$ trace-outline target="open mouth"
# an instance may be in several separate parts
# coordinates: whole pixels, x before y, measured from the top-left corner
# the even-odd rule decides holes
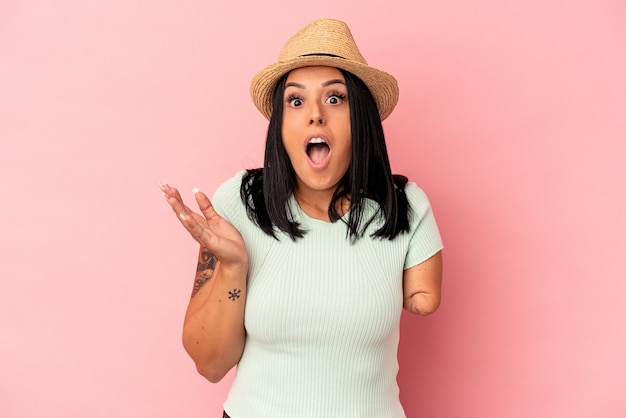
[[[320,138],[311,138],[307,145],[306,152],[309,158],[314,164],[318,165],[323,163],[327,158],[330,152],[330,148],[324,140]]]

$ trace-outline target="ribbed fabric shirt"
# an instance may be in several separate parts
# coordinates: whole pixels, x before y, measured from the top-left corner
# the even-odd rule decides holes
[[[269,236],[248,218],[239,190],[243,171],[217,189],[212,201],[215,209],[235,226],[243,236],[249,256],[249,269],[245,318],[246,340],[243,355],[237,367],[235,378],[224,406],[231,418],[404,418],[405,414],[399,400],[397,351],[399,339],[399,322],[403,304],[402,271],[424,261],[444,247],[427,196],[412,182],[405,189],[410,205],[410,231],[391,240],[369,237],[383,222],[373,222],[361,239],[351,243],[344,221],[327,222],[311,218],[302,211],[293,197],[289,204],[295,219],[307,231],[303,238],[293,241],[286,234],[278,233],[279,240]],[[368,200],[365,220],[374,212],[377,204]]]

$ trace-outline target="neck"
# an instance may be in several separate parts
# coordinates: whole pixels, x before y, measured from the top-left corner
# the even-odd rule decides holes
[[[334,190],[326,190],[322,191],[312,190],[303,191],[301,188],[297,188],[294,192],[294,196],[299,206],[309,217],[322,220],[329,222],[330,220],[328,213],[334,192]],[[342,197],[337,203],[337,210],[340,216],[343,216],[349,209],[349,201]]]

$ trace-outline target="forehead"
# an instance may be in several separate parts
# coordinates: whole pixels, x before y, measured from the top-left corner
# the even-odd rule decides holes
[[[307,80],[319,80],[323,81],[333,79],[337,79],[345,81],[343,75],[340,70],[334,67],[316,66],[312,67],[304,67],[292,70],[287,77],[287,82]]]

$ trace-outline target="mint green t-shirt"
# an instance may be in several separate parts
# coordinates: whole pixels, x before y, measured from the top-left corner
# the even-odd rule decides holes
[[[295,218],[307,232],[303,238],[293,241],[285,234],[279,233],[279,241],[267,235],[248,218],[239,193],[243,171],[221,185],[211,200],[217,211],[237,228],[243,236],[249,256],[249,273],[245,315],[246,343],[224,409],[233,418],[404,418],[405,414],[399,400],[397,351],[399,339],[399,322],[403,304],[402,271],[428,259],[444,247],[426,195],[412,182],[405,189],[411,208],[410,232],[399,235],[392,241],[368,236],[382,224],[374,221],[361,239],[351,242],[346,233],[346,225],[340,221],[332,223],[311,218],[304,213],[292,197],[290,204]],[[369,201],[364,220],[376,209],[374,202]]]

